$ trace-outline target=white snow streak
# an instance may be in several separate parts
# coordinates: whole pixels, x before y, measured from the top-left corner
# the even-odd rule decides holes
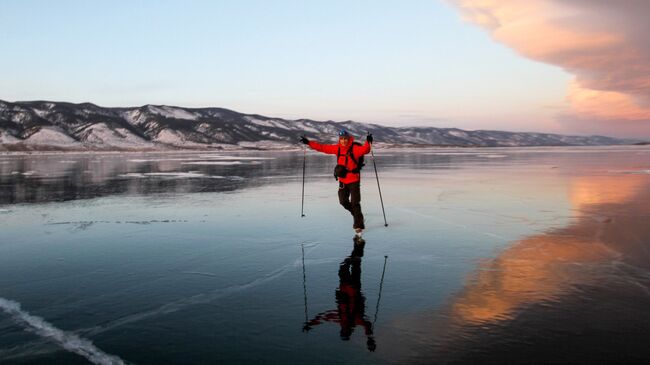
[[[506,155],[492,154],[488,154],[484,155],[480,154],[476,156],[478,156],[486,158],[504,158],[508,156]]]
[[[285,125],[286,121],[274,120],[262,120],[255,118],[246,116],[245,119],[254,124],[261,126],[274,128],[278,128],[288,130],[292,129],[289,126]]]
[[[160,177],[165,178],[195,178],[218,179],[243,180],[244,178],[237,176],[206,175],[202,173],[198,172],[161,172],[157,173],[129,173],[116,175],[119,177],[132,178]]]
[[[190,120],[197,120],[199,116],[198,114],[190,112],[186,110],[169,106],[162,106],[158,107],[158,106],[149,105],[148,108],[150,112],[169,118],[181,119]]]
[[[118,128],[114,130],[110,129],[105,123],[97,123],[85,129],[90,131],[86,138],[86,142],[96,145],[105,145],[117,147],[147,147],[151,145],[151,143],[123,128]]]
[[[467,137],[467,133],[460,131],[449,131],[448,134],[456,137],[465,138]]]
[[[201,154],[197,156],[200,158],[204,158],[214,160],[273,160],[277,158],[273,157],[251,157],[237,156],[215,155],[205,155]]]
[[[75,334],[69,333],[55,327],[41,318],[32,315],[22,310],[18,302],[0,298],[0,308],[17,323],[23,326],[29,331],[34,333],[53,342],[68,351],[75,353],[84,357],[94,364],[110,365],[117,364],[125,364],[125,362],[116,356],[107,354],[95,346],[91,341],[81,338]]]
[[[225,165],[240,165],[243,163],[240,161],[196,161],[192,162],[184,162],[180,164],[182,165]],[[254,164],[254,162],[250,162],[249,164]]]
[[[133,173],[121,174],[117,176],[124,177],[138,177],[138,178],[151,176],[156,177],[184,178],[203,178],[207,176],[201,173],[189,172],[170,172],[166,173]],[[222,178],[224,177],[218,176],[209,176],[212,178]]]
[[[205,146],[208,144],[193,142],[187,139],[181,132],[169,129],[161,130],[155,138],[155,141],[176,146]]]
[[[21,140],[6,132],[4,132],[0,131],[0,143],[8,143],[6,144],[17,143],[21,141]]]

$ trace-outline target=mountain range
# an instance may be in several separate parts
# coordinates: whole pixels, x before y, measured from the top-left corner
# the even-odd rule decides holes
[[[633,144],[640,141],[600,136],[570,136],[554,134],[495,131],[486,130],[470,131],[453,128],[415,127],[393,127],[350,121],[339,122],[304,119],[290,120],[243,113],[221,108],[189,108],[160,105],[146,105],[139,107],[101,107],[88,102],[79,104],[47,101],[9,102],[0,100],[0,150],[146,150],[169,149],[220,149],[243,148],[280,149],[296,146],[301,135],[320,140],[332,140],[340,129],[346,129],[356,136],[364,137],[368,131],[373,133],[376,142],[389,146],[449,146],[472,147],[557,146],[580,146]]]

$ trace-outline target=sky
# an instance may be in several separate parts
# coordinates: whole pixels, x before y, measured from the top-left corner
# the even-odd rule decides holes
[[[103,106],[133,106],[161,104],[191,107],[223,107],[241,112],[293,119],[350,120],[396,126],[425,126],[623,136],[650,136],[650,47],[646,15],[650,15],[649,0],[606,0],[493,0],[319,1],[263,0],[215,1],[202,0],[170,1],[1,0],[0,11],[0,99],[8,101],[45,100],[94,103]]]

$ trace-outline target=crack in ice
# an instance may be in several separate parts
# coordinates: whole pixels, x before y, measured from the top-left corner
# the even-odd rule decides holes
[[[23,326],[27,330],[56,344],[68,351],[72,352],[84,357],[94,364],[107,365],[122,365],[126,363],[118,357],[104,352],[98,348],[90,341],[55,327],[41,318],[30,314],[22,310],[19,303],[11,300],[0,298],[0,308],[17,323]]]

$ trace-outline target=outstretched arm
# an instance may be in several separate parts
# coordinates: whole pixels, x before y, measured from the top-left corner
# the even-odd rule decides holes
[[[313,141],[309,141],[308,146],[313,149],[320,152],[327,154],[337,154],[338,152],[338,145],[332,144],[321,144],[317,142]]]
[[[339,322],[338,310],[330,310],[325,312],[317,314],[314,318],[304,323],[303,331],[308,331],[312,329],[312,327],[319,325],[325,322]]]
[[[329,145],[321,144],[317,142],[308,140],[305,136],[301,136],[301,137],[300,141],[304,144],[308,145],[311,148],[317,151],[328,154],[337,154],[338,152],[338,145]]]

